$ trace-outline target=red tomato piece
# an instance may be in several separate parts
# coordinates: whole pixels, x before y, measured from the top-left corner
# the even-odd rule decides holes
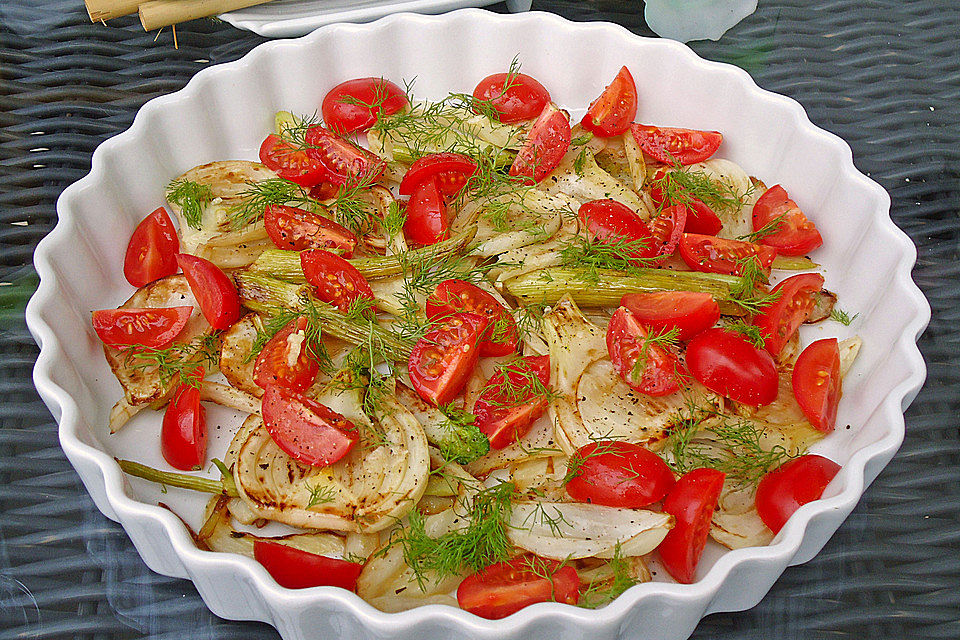
[[[193,470],[202,467],[205,461],[207,438],[205,419],[205,408],[201,405],[199,387],[183,383],[177,387],[172,399],[165,410],[161,427],[161,453],[169,465],[181,470]],[[196,374],[202,377],[202,370]]]
[[[498,73],[489,76],[480,81],[474,90],[473,95],[476,99],[490,103],[499,115],[501,123],[514,123],[532,119],[538,116],[550,101],[550,94],[544,86],[532,77],[521,73]]]
[[[600,137],[610,137],[621,134],[628,130],[636,117],[638,101],[635,83],[627,67],[623,66],[611,84],[607,86],[601,95],[591,103],[587,112],[581,122],[582,127]]]
[[[270,134],[264,140],[259,151],[259,158],[264,165],[277,173],[279,177],[296,183],[306,188],[310,188],[328,180],[328,172],[319,162],[314,159],[303,149],[293,145],[275,134]]]
[[[326,169],[328,181],[338,185],[363,181],[376,182],[386,169],[386,164],[381,158],[320,126],[312,126],[305,133],[306,153]]]
[[[175,274],[177,270],[176,255],[179,251],[179,240],[171,220],[164,207],[159,207],[140,222],[132,234],[125,254],[123,271],[128,282],[138,288],[164,277]]]
[[[426,301],[426,314],[429,320],[434,321],[461,311],[471,312],[487,317],[489,321],[489,333],[480,343],[480,356],[503,356],[516,352],[519,338],[515,320],[508,310],[496,300],[493,296],[476,285],[462,280],[451,279],[440,283]]]
[[[648,506],[663,499],[674,485],[675,479],[670,467],[656,454],[637,444],[610,440],[590,443],[579,449],[571,458],[577,464],[574,468],[575,476],[566,483],[567,493],[577,501],[615,507],[636,509]]]
[[[121,349],[132,346],[142,346],[155,349],[161,349],[169,345],[180,333],[188,321],[194,309],[191,305],[168,308],[125,308],[93,311],[92,320],[94,329],[100,339],[107,345]]]
[[[339,256],[323,249],[313,249],[300,253],[301,266],[308,283],[314,286],[317,298],[334,306],[345,313],[354,301],[362,298],[373,299],[373,293],[365,277],[351,264]]]
[[[367,77],[348,80],[337,85],[327,93],[322,102],[321,109],[323,120],[330,129],[342,135],[369,129],[381,115],[390,115],[403,109],[408,103],[406,95],[398,85],[382,78]]]
[[[501,449],[523,437],[546,409],[550,401],[543,390],[549,387],[550,367],[549,356],[529,356],[507,365],[494,374],[483,388],[475,404],[473,412],[476,417],[476,426],[489,438],[491,448]]]
[[[841,467],[833,461],[815,454],[808,454],[788,461],[763,477],[758,485],[755,502],[759,516],[774,533],[778,533],[792,514],[805,504],[821,498],[826,487],[838,473]]]
[[[685,341],[716,324],[720,316],[719,305],[709,293],[678,291],[651,292],[631,293],[623,296],[620,304],[630,310],[642,325],[661,330],[679,329],[680,333],[677,339]]]
[[[721,220],[713,210],[701,200],[689,194],[678,184],[671,184],[671,190],[675,195],[673,199],[669,199],[663,185],[671,181],[670,172],[660,169],[655,174],[651,183],[650,196],[657,208],[661,210],[670,205],[683,205],[686,210],[686,217],[685,232],[706,235],[716,235],[722,228],[723,224]]]
[[[536,182],[542,181],[559,163],[568,150],[571,140],[571,133],[568,115],[550,102],[544,108],[526,137],[524,143],[511,166],[509,172],[510,176],[525,176]]]
[[[279,249],[299,251],[311,249],[339,249],[345,257],[350,257],[358,241],[356,235],[346,228],[332,220],[303,209],[280,205],[268,205],[264,211],[264,223],[268,236]]]
[[[769,269],[777,253],[773,247],[747,242],[685,232],[679,244],[681,257],[690,268],[696,271],[734,275],[740,275],[743,271],[743,260],[752,257],[758,259],[761,269]]]
[[[660,260],[665,259],[674,253],[683,235],[686,226],[687,216],[687,208],[678,205],[664,208],[648,225],[653,239],[653,247]]]
[[[792,385],[797,402],[804,414],[814,427],[823,432],[832,432],[835,427],[839,400],[842,394],[842,381],[838,342],[836,338],[817,340],[805,348],[796,361],[792,376]]]
[[[254,369],[254,380],[257,385],[265,389],[272,385],[279,385],[295,391],[302,392],[309,388],[319,373],[319,364],[311,354],[306,334],[308,322],[306,317],[300,316],[289,323],[265,343],[256,359]]]
[[[622,203],[609,199],[589,201],[581,205],[578,211],[578,217],[585,227],[590,239],[606,244],[619,244],[628,253],[635,257],[638,264],[644,263],[649,264],[659,255],[656,241],[646,223],[632,210]]]
[[[663,396],[676,392],[685,377],[685,371],[675,355],[648,338],[648,330],[627,307],[619,307],[614,313],[609,323],[606,335],[606,342],[613,367],[629,386],[638,392],[653,396]]]
[[[399,194],[408,196],[412,195],[417,187],[428,179],[434,178],[441,195],[452,196],[462,189],[470,177],[476,173],[478,167],[475,161],[463,154],[451,152],[443,152],[423,156],[415,161],[404,176],[399,186]]]
[[[406,206],[406,217],[404,223],[404,231],[406,238],[415,243],[423,245],[430,245],[445,239],[449,238],[449,223],[447,217],[447,207],[439,188],[437,178],[428,178],[413,189],[413,193]]]
[[[193,255],[181,253],[177,255],[177,261],[184,274],[205,318],[214,329],[221,330],[229,328],[240,318],[240,299],[233,281],[226,274],[210,261]]]
[[[354,424],[343,416],[321,403],[278,385],[267,387],[262,400],[262,416],[267,430],[279,448],[298,461],[311,466],[321,467],[331,465],[344,457],[358,443],[359,435]]]
[[[722,141],[722,134],[715,131],[704,131],[633,124],[630,128],[635,141],[647,155],[662,163],[688,165],[705,161],[716,152]]]
[[[758,231],[771,224],[778,224],[777,232],[765,236],[762,240],[763,244],[775,247],[780,254],[791,256],[801,256],[823,245],[822,238],[814,223],[810,221],[780,185],[775,185],[766,191],[754,205],[752,217],[754,231]]]
[[[414,388],[423,399],[435,406],[447,404],[460,392],[477,363],[479,355],[479,343],[488,330],[488,319],[478,314],[466,312],[459,312],[442,319],[419,340],[412,350],[408,363],[408,372]]]
[[[804,273],[789,277],[776,285],[770,293],[775,294],[779,291],[779,297],[760,314],[753,319],[753,324],[757,326],[764,337],[765,346],[772,356],[776,357],[807,317],[816,304],[815,296],[822,288],[825,279],[818,274]]]
[[[529,555],[524,555],[505,562],[494,564],[464,579],[457,590],[458,605],[464,610],[486,619],[502,619],[530,605],[541,602],[557,602],[575,605],[579,599],[580,579],[575,569],[570,565],[562,566],[558,562]]]
[[[776,365],[768,352],[753,345],[741,334],[721,328],[712,328],[700,333],[690,341],[686,354],[686,364],[694,378],[713,391],[739,402],[754,406],[768,405],[777,398],[779,386]]]
[[[320,586],[333,586],[355,591],[357,580],[364,566],[363,564],[325,556],[301,550],[281,543],[260,539],[254,539],[254,558],[265,567],[268,572],[280,586],[291,589],[296,589]]]
[[[660,557],[665,568],[677,582],[688,584],[694,582],[696,570],[706,544],[713,513],[723,486],[725,474],[714,469],[702,468],[690,471],[680,478],[669,493],[663,503],[663,511],[674,516],[676,522],[659,546]]]

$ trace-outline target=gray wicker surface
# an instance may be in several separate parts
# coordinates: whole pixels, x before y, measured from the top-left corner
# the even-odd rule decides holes
[[[960,237],[960,2],[941,0],[761,0],[759,11],[715,43],[694,44],[701,56],[744,66],[763,87],[798,99],[815,123],[849,141],[858,167],[883,185],[893,197],[893,218],[920,247],[914,276],[933,306],[933,319],[920,345],[929,367],[929,380],[908,413],[905,445],[822,553],[807,565],[789,569],[759,606],[744,613],[711,615],[700,624],[695,639],[960,638],[960,450],[958,380],[960,376],[960,292],[958,244]],[[88,24],[81,0],[1,0],[0,5],[0,398],[0,639],[71,638],[80,640],[153,639],[278,638],[268,625],[223,621],[208,612],[190,582],[159,576],[145,567],[122,530],[97,512],[59,448],[55,424],[33,389],[30,372],[38,350],[23,325],[23,305],[37,283],[30,261],[34,246],[55,223],[55,199],[63,188],[89,171],[91,152],[99,142],[127,127],[145,100],[179,88],[200,68],[240,57],[263,39],[212,21],[198,21],[178,28],[179,49],[173,49],[170,31],[145,35],[133,18],[119,19],[109,27]],[[545,0],[533,6],[577,20],[611,20],[648,36],[637,1],[596,0],[589,2]]]

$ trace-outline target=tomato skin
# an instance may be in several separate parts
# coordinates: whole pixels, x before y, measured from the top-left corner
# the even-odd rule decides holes
[[[300,253],[301,266],[307,282],[314,287],[317,298],[334,306],[345,313],[354,301],[361,298],[374,299],[373,293],[365,277],[351,264],[339,256],[323,249],[313,249]]]
[[[319,373],[319,363],[310,355],[305,333],[308,325],[307,318],[300,316],[289,323],[266,342],[257,357],[254,366],[254,382],[263,389],[273,385],[279,385],[294,391],[302,392],[309,388]],[[289,363],[292,347],[299,348],[293,366]]]
[[[715,131],[704,131],[633,124],[630,128],[635,141],[647,155],[662,163],[688,165],[705,161],[715,153],[722,141],[722,134]]]
[[[164,207],[159,207],[141,221],[135,229],[129,241],[125,255],[123,271],[125,277],[130,284],[138,288],[164,277],[175,274],[177,270],[176,255],[179,251],[179,240],[171,220]]]
[[[555,561],[527,555],[518,557],[509,561],[497,563],[469,576],[462,581],[457,591],[458,604],[463,609],[485,619],[502,619],[532,604],[552,601],[575,605],[579,599],[580,578],[572,566],[561,566]]]
[[[268,236],[279,249],[301,251],[312,249],[339,249],[346,258],[351,256],[358,241],[356,235],[346,228],[332,220],[303,209],[281,205],[268,205],[264,211],[264,222]]]
[[[441,320],[420,339],[414,347],[408,361],[408,371],[412,384],[421,398],[435,406],[447,404],[460,392],[477,363],[479,355],[479,342],[488,330],[488,319],[478,314],[466,312],[458,312]]]
[[[795,397],[803,413],[815,428],[826,433],[832,432],[835,427],[839,401],[842,394],[842,378],[840,370],[839,346],[836,337],[815,341],[806,347],[796,361],[792,376],[792,385]]]
[[[720,318],[720,307],[710,294],[698,292],[672,291],[644,292],[625,294],[619,303],[630,310],[643,325],[662,330],[677,328],[680,332],[678,340],[687,341],[702,331],[714,326]]]
[[[214,329],[225,330],[234,324],[240,317],[240,299],[233,281],[218,267],[208,260],[188,254],[177,254],[177,261],[184,274],[205,318]]]
[[[715,235],[722,229],[723,223],[714,211],[702,201],[684,192],[683,196],[679,196],[676,201],[669,200],[663,187],[663,183],[670,180],[670,173],[661,169],[655,173],[650,190],[650,196],[657,208],[661,210],[667,206],[672,205],[683,206],[686,210],[686,217],[685,232],[706,235]],[[674,184],[673,188],[680,189],[679,185]]]
[[[462,280],[451,279],[441,282],[426,301],[426,315],[429,320],[434,321],[461,311],[471,312],[487,317],[489,322],[489,331],[499,335],[487,335],[480,343],[479,356],[501,356],[516,353],[519,337],[515,320],[508,310],[499,303],[493,296],[476,285]]]
[[[628,130],[636,115],[638,102],[635,82],[626,66],[623,66],[611,84],[607,86],[599,97],[591,103],[586,114],[580,123],[582,127],[600,137],[610,137],[621,134]]]
[[[577,475],[565,484],[567,493],[577,501],[615,507],[636,509],[648,506],[663,499],[675,484],[675,478],[669,466],[656,454],[637,444],[620,441],[594,441],[582,447],[574,454],[573,459],[582,460],[582,464],[577,470]]]
[[[656,256],[660,258],[659,262],[674,254],[685,230],[687,218],[687,210],[684,206],[675,205],[664,209],[654,218],[649,223],[650,232],[653,238],[653,246],[656,251]]]
[[[357,146],[319,125],[308,128],[305,135],[306,153],[326,170],[328,180],[334,184],[340,185],[357,182],[362,180],[372,182],[377,181],[386,169],[386,162],[369,151]]]
[[[778,218],[782,218],[778,231],[763,238],[762,242],[777,249],[780,254],[791,256],[801,256],[823,245],[822,238],[814,223],[810,221],[780,185],[775,185],[765,192],[754,205],[752,217],[754,231],[758,231]]]
[[[183,383],[178,386],[172,399],[165,410],[161,427],[161,453],[168,464],[180,470],[192,470],[202,467],[205,461],[207,438],[205,409],[200,403],[200,392],[198,387]]]
[[[529,375],[533,373],[544,387],[548,387],[550,379],[550,367],[549,356],[528,356],[494,374],[481,391],[473,410],[476,417],[476,425],[488,438],[492,449],[501,449],[522,438],[529,430],[532,425],[545,411],[550,402],[545,395],[536,395],[533,389],[522,395],[519,390],[530,387]]]
[[[490,102],[499,115],[501,123],[514,123],[529,120],[538,116],[550,101],[550,94],[544,86],[532,77],[521,73],[498,73],[489,76],[480,81],[474,90],[473,95],[476,99]]]
[[[805,504],[820,499],[826,487],[838,473],[841,467],[833,461],[815,454],[808,454],[788,461],[762,478],[757,488],[755,502],[759,516],[763,521],[775,534],[779,532],[792,514]]]
[[[756,257],[762,269],[769,269],[777,254],[776,249],[763,245],[693,233],[684,233],[679,245],[681,257],[688,266],[695,271],[738,275],[742,274],[742,267],[737,262],[751,256]]]
[[[581,205],[578,211],[578,217],[585,227],[590,239],[606,244],[614,244],[620,242],[634,242],[643,244],[643,248],[630,252],[639,263],[652,261],[658,254],[655,241],[649,227],[635,212],[625,205],[611,199],[589,201]]]
[[[399,186],[399,194],[409,196],[413,194],[416,187],[428,179],[435,177],[438,189],[442,195],[451,196],[461,190],[471,176],[475,174],[478,168],[476,162],[467,156],[452,152],[443,152],[423,156],[415,161],[404,176]]]
[[[254,539],[254,558],[265,567],[268,572],[280,586],[291,589],[296,589],[320,586],[332,586],[355,591],[358,577],[364,567],[362,564],[312,553],[279,543],[261,539]]]
[[[649,332],[627,307],[619,307],[611,317],[606,335],[606,342],[613,367],[625,382],[635,390],[641,393],[657,397],[671,394],[677,391],[686,374],[675,355],[658,345],[648,344],[645,364],[638,381],[634,376],[634,367],[642,352],[643,345]]]
[[[725,474],[714,469],[703,468],[690,471],[678,480],[663,502],[663,511],[674,516],[675,524],[659,546],[660,557],[665,568],[677,582],[689,584],[694,581],[696,569],[706,544],[713,513],[723,486]]]
[[[434,244],[449,237],[449,223],[447,217],[447,207],[438,186],[437,178],[428,178],[413,189],[413,193],[406,206],[406,217],[404,223],[404,232],[408,240],[421,245],[429,245]]]
[[[399,111],[408,105],[408,101],[405,93],[398,85],[382,78],[367,77],[348,80],[337,85],[328,92],[321,103],[321,111],[324,122],[330,129],[343,135],[369,129],[377,120],[378,113],[390,115]],[[378,105],[376,109],[365,105]],[[359,102],[365,104],[357,104],[353,101]]]
[[[170,308],[129,308],[97,310],[92,313],[92,323],[95,331],[104,344],[121,349],[137,345],[155,349],[161,349],[169,345],[179,334],[188,321],[194,309],[190,305]]]
[[[686,364],[692,376],[710,390],[739,402],[753,406],[763,406],[771,403],[777,398],[779,387],[776,365],[769,353],[756,347],[740,334],[721,328],[712,328],[700,333],[690,341],[686,354]]]
[[[277,173],[279,177],[294,182],[303,187],[310,188],[328,180],[328,172],[321,164],[309,156],[305,151],[294,146],[275,134],[270,134],[264,139],[259,151],[260,162]]]
[[[262,415],[266,428],[279,448],[298,461],[311,466],[321,467],[331,465],[346,456],[359,440],[359,435],[354,424],[325,405],[278,385],[266,388],[262,401]]]
[[[763,335],[766,349],[775,358],[807,317],[816,304],[815,297],[824,284],[824,278],[818,274],[804,273],[792,276],[775,285],[771,293],[780,292],[779,298],[770,305],[764,308],[762,313],[755,317],[753,321]]]
[[[571,132],[568,115],[552,103],[548,103],[533,125],[509,170],[510,176],[524,176],[536,182],[542,181],[559,163],[568,150],[571,140]]]

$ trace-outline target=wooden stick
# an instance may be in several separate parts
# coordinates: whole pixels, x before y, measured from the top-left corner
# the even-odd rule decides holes
[[[149,0],[139,5],[139,15],[143,27],[147,31],[178,23],[214,15],[264,3],[270,0]]]
[[[139,7],[145,0],[84,0],[91,22],[98,22],[138,12]]]

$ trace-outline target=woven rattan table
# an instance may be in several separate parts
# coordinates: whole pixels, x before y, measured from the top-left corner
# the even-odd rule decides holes
[[[917,243],[920,257],[913,275],[933,307],[933,319],[920,344],[929,368],[929,380],[908,412],[905,445],[821,554],[805,566],[788,569],[766,598],[750,612],[711,615],[702,622],[694,638],[805,640],[848,638],[907,639],[960,639],[960,275],[960,3],[956,0],[761,0],[759,10],[718,41],[693,44],[700,56],[743,66],[764,88],[793,97],[805,107],[814,123],[844,138],[852,145],[856,166],[890,191],[895,222]],[[264,39],[208,19],[179,26],[177,50],[168,31],[146,35],[134,18],[121,18],[106,26],[89,24],[81,0],[0,0],[0,640],[47,638],[86,640],[153,639],[278,638],[269,625],[224,621],[209,613],[190,582],[157,575],[145,567],[122,529],[97,511],[58,446],[57,426],[32,387],[31,370],[38,350],[25,327],[22,308],[37,284],[31,263],[34,246],[56,221],[55,200],[64,187],[86,174],[95,145],[129,126],[138,108],[148,99],[180,88],[201,68],[238,58]],[[533,7],[575,20],[609,20],[649,36],[638,0],[543,1]]]

